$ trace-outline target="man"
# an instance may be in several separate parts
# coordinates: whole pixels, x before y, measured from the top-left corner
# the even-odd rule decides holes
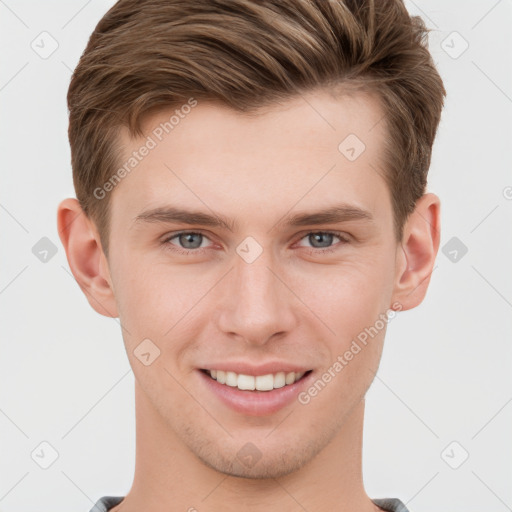
[[[136,466],[133,485],[125,497],[102,497],[93,509],[129,512],[186,511],[407,511],[400,499],[370,499],[364,490],[361,463],[364,397],[378,369],[387,323],[399,311],[416,307],[425,297],[439,244],[440,201],[426,190],[427,173],[445,91],[425,44],[427,31],[420,18],[409,16],[402,1],[296,0],[121,0],[99,22],[73,75],[68,94],[73,174],[78,200],[67,199],[59,206],[58,225],[71,269],[92,307],[102,315],[118,317],[136,384]]]

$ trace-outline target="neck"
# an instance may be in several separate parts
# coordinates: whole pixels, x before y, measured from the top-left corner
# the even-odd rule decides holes
[[[132,488],[121,504],[112,511],[132,512],[143,510],[147,512],[167,511],[212,512],[222,510],[226,512],[243,510],[250,512],[296,512],[306,510],[310,512],[330,510],[340,512],[358,511],[363,512],[374,512],[378,509],[366,494],[363,485],[361,464],[364,399],[350,411],[343,424],[330,443],[310,461],[298,470],[280,478],[264,479],[241,478],[223,474],[207,466],[190,451],[181,441],[152,406],[143,392],[136,383],[137,438],[135,474]]]

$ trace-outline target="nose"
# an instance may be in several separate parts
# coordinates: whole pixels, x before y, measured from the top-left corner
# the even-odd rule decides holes
[[[297,316],[294,310],[294,301],[297,301],[293,293],[287,286],[286,279],[275,270],[270,252],[265,250],[253,263],[248,263],[236,254],[234,260],[234,268],[226,277],[217,318],[219,329],[228,336],[241,340],[253,345],[263,345],[273,338],[291,332],[297,323]]]

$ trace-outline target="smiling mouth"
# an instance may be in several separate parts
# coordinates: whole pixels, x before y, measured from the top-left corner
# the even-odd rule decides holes
[[[271,374],[256,376],[241,374],[229,371],[201,369],[201,371],[220,384],[236,388],[246,391],[270,391],[292,385],[311,373],[312,369],[305,372],[278,372]]]

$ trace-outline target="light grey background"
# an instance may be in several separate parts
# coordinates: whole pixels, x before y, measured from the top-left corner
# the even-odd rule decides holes
[[[512,352],[510,340],[512,297],[512,173],[512,0],[406,1],[410,13],[421,15],[432,30],[429,44],[448,93],[431,165],[429,189],[442,199],[442,241],[428,296],[418,309],[401,313],[390,323],[380,370],[367,397],[363,466],[366,489],[371,497],[399,497],[414,512],[449,511],[512,511]],[[70,273],[56,230],[56,207],[61,198],[73,195],[67,128],[66,94],[71,74],[93,28],[114,1],[28,1],[0,0],[0,142],[1,154],[0,219],[1,258],[0,283],[0,511],[88,511],[101,495],[125,495],[131,484],[134,466],[134,426],[133,381],[117,321],[99,316],[89,306]],[[52,449],[41,442],[49,443],[59,456],[46,470],[39,466],[52,463]],[[58,251],[52,256],[50,248],[46,236]],[[462,256],[461,243],[468,249]]]

